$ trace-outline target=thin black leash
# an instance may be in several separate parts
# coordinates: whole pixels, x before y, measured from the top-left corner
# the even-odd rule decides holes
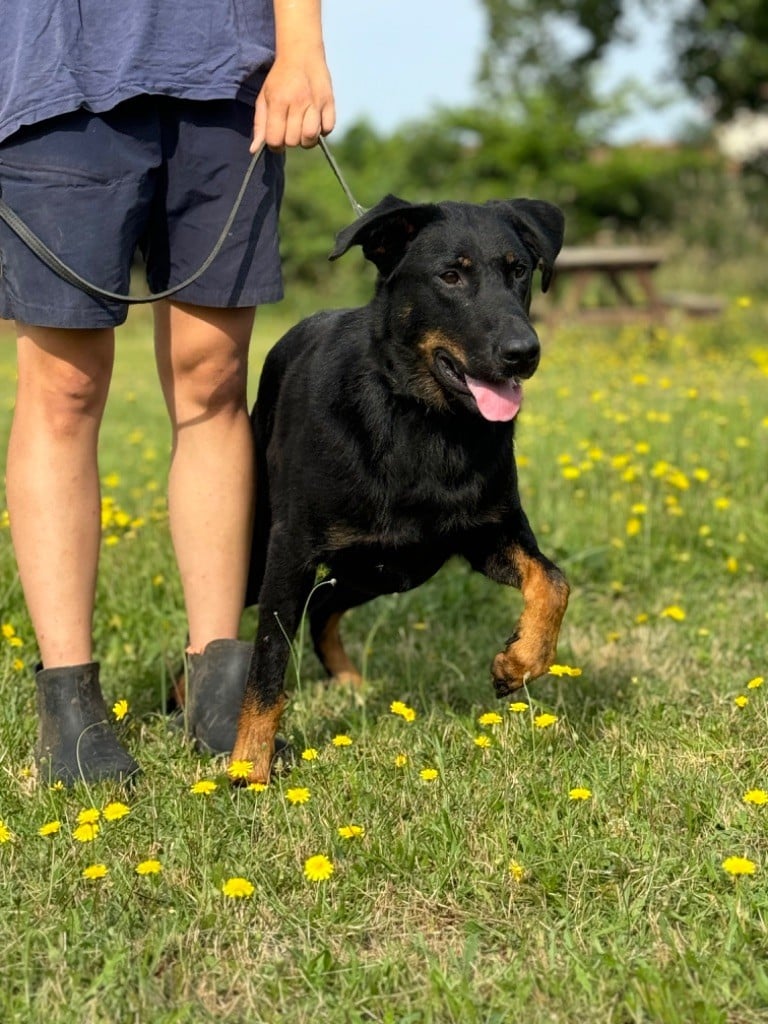
[[[211,265],[221,250],[236,218],[253,174],[265,148],[264,142],[252,157],[233,205],[218,239],[210,253],[197,270],[185,280],[171,288],[145,297],[137,297],[112,292],[101,288],[86,280],[58,257],[18,216],[7,204],[0,193],[0,218],[27,246],[33,253],[62,279],[93,297],[131,304],[144,304],[170,297],[197,280]],[[360,216],[366,211],[355,199],[324,139],[320,136],[319,145],[352,207],[356,217]]]

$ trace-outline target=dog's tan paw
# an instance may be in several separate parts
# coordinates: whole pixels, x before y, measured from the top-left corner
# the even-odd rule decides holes
[[[502,697],[515,692],[532,680],[547,673],[555,660],[555,645],[538,645],[534,651],[521,640],[515,640],[494,658],[491,670],[496,696]]]
[[[229,766],[228,773],[233,782],[242,785],[257,783],[265,784],[269,783],[276,747],[276,736],[282,712],[287,702],[286,695],[282,695],[272,707],[262,711],[246,696],[239,720],[237,735]]]

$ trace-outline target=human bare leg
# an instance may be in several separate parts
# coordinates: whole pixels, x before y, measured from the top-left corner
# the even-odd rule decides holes
[[[247,357],[255,310],[214,308],[164,302],[155,306],[155,337],[158,368],[172,427],[172,452],[169,479],[169,511],[172,537],[182,583],[189,625],[187,711],[188,729],[202,747],[216,751],[231,750],[252,645],[237,641],[246,588],[252,531],[254,495],[253,443],[247,408]]]
[[[110,729],[92,651],[92,626],[101,529],[97,442],[113,367],[114,337],[112,329],[81,330],[38,327],[17,323],[18,378],[16,403],[8,449],[6,484],[11,531],[21,581],[44,667],[37,675],[38,721],[37,765],[52,780],[71,781],[127,777],[139,768],[118,743]]]

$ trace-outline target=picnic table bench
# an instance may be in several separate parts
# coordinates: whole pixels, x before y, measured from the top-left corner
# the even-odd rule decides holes
[[[627,246],[595,246],[567,246],[563,248],[555,263],[549,314],[556,318],[562,315],[589,316],[599,319],[624,320],[640,317],[662,320],[669,308],[677,308],[691,315],[703,316],[719,313],[725,304],[717,297],[684,293],[660,294],[654,274],[667,257],[664,248],[637,245]]]

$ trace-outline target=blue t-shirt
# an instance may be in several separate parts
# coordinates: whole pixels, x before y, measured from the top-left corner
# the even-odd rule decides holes
[[[20,128],[82,107],[101,113],[138,94],[159,94],[201,100],[254,97],[274,57],[274,17],[272,0],[6,0],[2,6],[2,42],[0,46],[0,141]]]

